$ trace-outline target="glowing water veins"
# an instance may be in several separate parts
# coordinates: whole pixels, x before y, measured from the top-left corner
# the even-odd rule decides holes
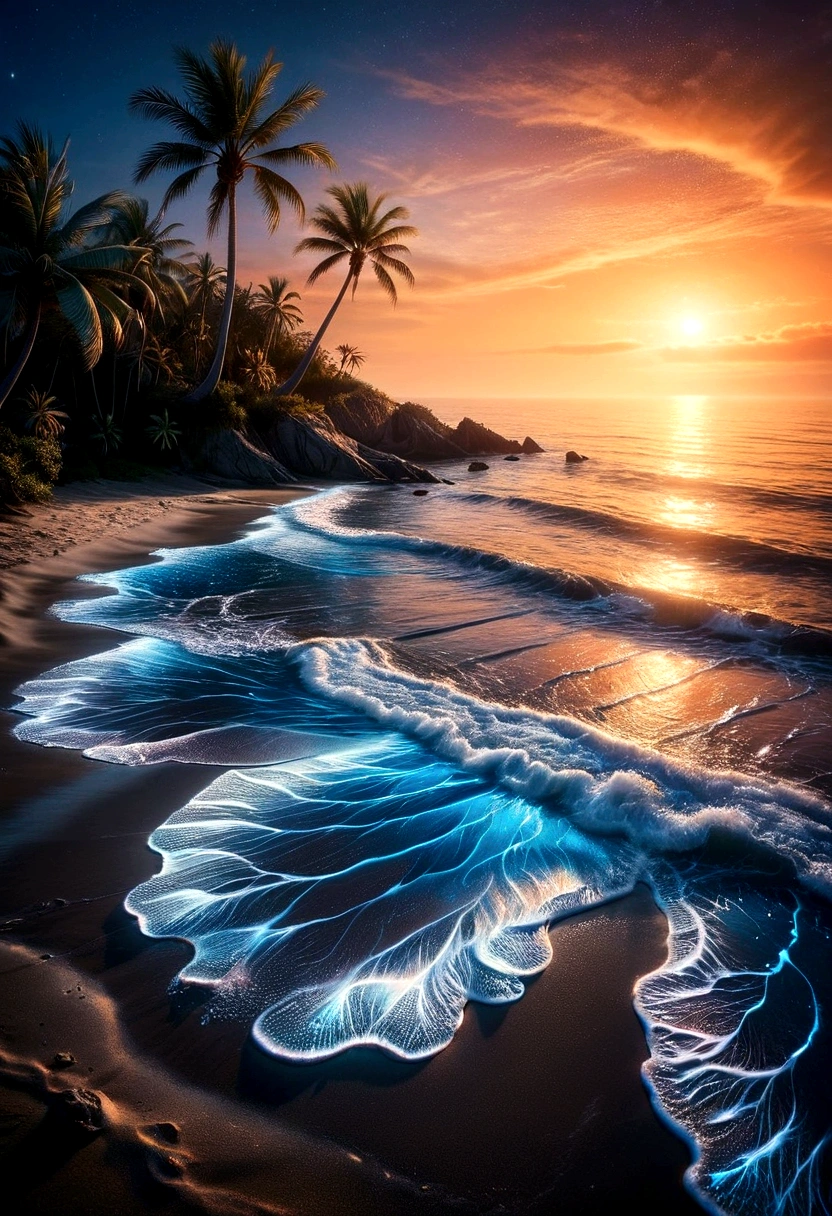
[[[406,670],[378,643],[343,637],[292,644],[263,587],[297,587],[318,595],[323,571],[342,579],[351,538],[313,533],[308,512],[294,534],[290,512],[274,524],[282,559],[274,558],[267,529],[232,547],[165,555],[164,564],[116,575],[119,595],[77,604],[61,613],[149,635],[56,670],[24,687],[22,738],[85,749],[97,758],[130,763],[207,759],[235,765],[152,833],[163,869],[126,900],[148,935],[186,938],[195,949],[181,979],[211,986],[216,1011],[253,1018],[255,1037],[265,1049],[295,1060],[319,1059],[356,1044],[375,1044],[407,1060],[429,1056],[450,1042],[469,999],[499,1003],[521,998],[525,980],[552,957],[547,927],[565,915],[623,894],[640,879],[650,882],[669,919],[668,964],[638,985],[637,1001],[652,1055],[645,1071],[662,1113],[690,1136],[698,1156],[688,1180],[707,1203],[729,1213],[821,1213],[820,1166],[828,1127],[813,1077],[821,1019],[811,921],[799,882],[784,883],[698,853],[716,830],[738,842],[755,840],[790,862],[808,893],[829,882],[832,841],[826,804],[788,787],[689,769],[574,720],[490,703]],[[397,577],[403,559],[362,539],[358,577]]]

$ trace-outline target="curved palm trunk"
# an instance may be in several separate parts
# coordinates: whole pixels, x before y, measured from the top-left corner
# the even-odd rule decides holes
[[[221,376],[225,357],[233,308],[236,273],[236,245],[237,241],[236,192],[235,187],[231,186],[229,191],[228,244],[226,276],[226,289],[213,362],[203,382],[186,397],[187,401],[200,401],[210,395],[216,388]]]
[[[276,395],[286,395],[292,393],[302,379],[309,367],[319,347],[323,337],[342,300],[353,278],[353,271],[351,267],[340,291],[298,366],[285,382],[275,390]]]
[[[21,351],[12,367],[0,385],[0,408],[3,405],[15,386],[32,352],[39,328],[41,309],[39,304]]]

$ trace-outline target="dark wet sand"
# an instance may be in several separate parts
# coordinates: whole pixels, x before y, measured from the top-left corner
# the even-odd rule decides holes
[[[665,921],[643,887],[625,899],[554,928],[555,959],[518,1004],[498,1009],[472,1005],[452,1046],[421,1066],[394,1062],[371,1050],[353,1051],[320,1066],[285,1065],[265,1056],[249,1042],[246,1024],[202,1021],[200,989],[171,999],[167,987],[189,952],[184,944],[145,940],[121,905],[126,892],[159,868],[145,841],[154,827],[219,773],[213,767],[169,764],[133,769],[91,761],[77,753],[19,743],[9,734],[15,715],[3,713],[0,725],[0,793],[5,827],[0,842],[0,910],[7,940],[25,943],[31,955],[2,951],[0,975],[6,1090],[0,1113],[0,1143],[21,1198],[20,1214],[170,1212],[363,1212],[601,1213],[630,1203],[647,1214],[699,1212],[680,1184],[690,1152],[653,1113],[638,1070],[647,1050],[631,1001],[634,982],[664,959]],[[136,564],[154,547],[228,541],[280,493],[229,491],[226,500],[195,503],[120,536],[74,549],[44,565],[19,566],[5,578],[0,627],[6,641],[0,676],[0,704],[9,705],[18,682],[56,664],[113,646],[113,633],[43,617],[48,605],[70,594],[70,580],[79,572]],[[53,1090],[84,1084],[106,1095],[110,1127],[98,1137],[71,1136],[55,1112]],[[179,1123],[182,1140],[172,1149],[145,1129],[158,1119]],[[70,1050],[79,1062],[65,1072],[43,1071],[56,1051]]]

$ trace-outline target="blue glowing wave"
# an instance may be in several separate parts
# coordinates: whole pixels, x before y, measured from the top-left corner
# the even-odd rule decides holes
[[[163,872],[132,892],[127,903],[149,935],[183,937],[195,943],[195,955],[181,978],[219,986],[223,1007],[258,1011],[254,1036],[267,1049],[294,1060],[313,1060],[358,1044],[375,1044],[406,1060],[432,1055],[450,1042],[469,998],[499,1004],[523,995],[522,978],[542,969],[552,957],[545,925],[556,917],[630,889],[642,867],[638,853],[625,845],[592,840],[569,823],[432,757],[418,745],[384,734],[340,755],[224,775],[152,834],[151,844],[164,858]]]
[[[669,963],[637,985],[636,1004],[646,1026],[651,1056],[644,1071],[665,1115],[689,1132],[698,1149],[698,1159],[688,1172],[691,1185],[727,1213],[828,1213],[821,1180],[821,1163],[830,1138],[829,1111],[804,1099],[817,1088],[817,1065],[812,1052],[821,1031],[821,1007],[808,969],[816,967],[824,946],[810,940],[818,931],[811,914],[792,891],[755,886],[732,872],[707,870],[683,874],[665,871],[657,883],[670,922]]]
[[[828,943],[817,930],[817,892],[829,892],[832,872],[829,806],[793,787],[692,769],[569,718],[492,704],[404,669],[389,647],[343,634],[375,613],[390,615],[391,586],[416,587],[442,555],[409,543],[396,550],[370,533],[357,537],[332,525],[329,495],[318,532],[315,499],[277,514],[234,545],[166,553],[158,564],[94,578],[118,594],[59,607],[60,615],[141,635],[106,653],[65,665],[22,687],[20,738],[83,749],[96,758],[135,764],[173,759],[235,766],[155,830],[150,843],[162,856],[162,872],[132,892],[126,903],[150,936],[186,938],[195,950],[180,978],[212,987],[214,1010],[252,1019],[262,1048],[294,1060],[318,1059],[358,1044],[373,1044],[408,1060],[431,1055],[450,1042],[469,999],[499,1003],[521,998],[525,979],[546,966],[552,953],[547,927],[559,918],[618,896],[644,878],[669,917],[669,959],[639,984],[636,999],[652,1053],[644,1074],[664,1115],[689,1135],[697,1153],[688,1183],[719,1212],[803,1215],[825,1212],[820,1178],[831,1117],[818,1103],[816,1069],[825,1007],[818,984],[828,964]],[[735,851],[760,847],[792,866],[800,880],[778,885],[747,858],[741,872],[719,865],[714,832]],[[482,587],[466,573],[466,593],[482,597],[493,594],[493,570],[485,569]],[[298,642],[301,637],[323,619],[337,635]]]

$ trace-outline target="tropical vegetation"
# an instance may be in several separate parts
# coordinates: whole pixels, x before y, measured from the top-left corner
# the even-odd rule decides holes
[[[307,284],[311,285],[330,270],[346,261],[347,273],[340,290],[297,368],[279,388],[278,393],[291,393],[295,391],[312,362],[328,327],[350,287],[354,296],[362,270],[369,260],[378,282],[395,307],[398,292],[391,272],[413,286],[414,276],[402,257],[411,251],[401,240],[416,236],[416,229],[401,222],[409,218],[409,212],[401,205],[382,211],[388,196],[382,193],[372,197],[366,182],[330,186],[327,191],[335,201],[335,206],[320,203],[310,221],[320,235],[303,239],[296,247],[296,252],[313,252],[325,255],[308,276]]]
[[[171,127],[175,138],[152,144],[138,162],[136,181],[173,171],[159,210],[128,190],[114,189],[77,207],[69,167],[69,143],[57,147],[47,133],[24,122],[0,144],[0,504],[42,499],[57,477],[140,474],[148,468],[181,461],[183,453],[197,451],[207,430],[227,427],[245,430],[248,418],[275,410],[312,411],[353,387],[367,356],[354,344],[342,342],[332,356],[321,342],[340,304],[368,263],[388,298],[396,303],[395,277],[412,284],[404,240],[415,234],[406,212],[361,182],[328,187],[331,201],[316,206],[310,220],[316,234],[298,242],[295,253],[324,255],[307,277],[310,286],[339,263],[347,267],[343,286],[315,333],[304,327],[309,311],[286,268],[278,268],[256,285],[237,282],[237,217],[239,189],[248,181],[270,232],[275,232],[286,207],[302,222],[306,206],[299,190],[283,173],[289,166],[334,170],[332,153],[320,142],[285,143],[288,131],[318,106],[323,94],[315,85],[302,84],[277,105],[271,98],[281,67],[269,53],[252,71],[233,43],[215,41],[205,57],[183,49],[175,53],[182,84],[180,95],[159,87],[140,89],[129,101],[134,114]],[[196,247],[170,212],[203,179],[208,179],[207,235],[226,234],[224,265]],[[302,379],[304,399],[293,395]]]
[[[217,233],[224,217],[228,226],[225,293],[213,361],[204,380],[191,393],[192,400],[202,400],[215,389],[222,373],[233,311],[237,248],[237,190],[247,173],[253,177],[253,186],[271,234],[281,220],[281,205],[286,202],[302,221],[306,211],[299,191],[275,168],[293,164],[335,169],[335,160],[323,144],[311,141],[283,147],[276,142],[307,113],[319,104],[323,91],[308,83],[294,90],[277,109],[266,112],[272,89],[282,68],[269,52],[258,67],[246,75],[246,59],[232,43],[219,39],[211,45],[207,59],[181,47],[174,54],[184,82],[184,100],[159,86],[139,90],[130,99],[130,109],[143,117],[167,123],[181,138],[155,143],[141,157],[135,178],[140,184],[159,171],[174,170],[178,173],[165,192],[162,209],[188,194],[206,170],[212,169],[216,177],[210,191],[207,215],[209,237]]]

